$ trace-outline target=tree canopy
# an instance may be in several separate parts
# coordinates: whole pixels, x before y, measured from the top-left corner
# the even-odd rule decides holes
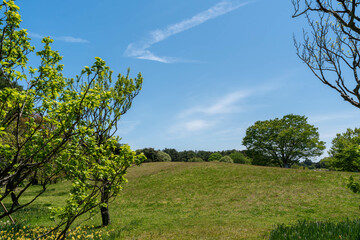
[[[259,152],[268,157],[276,164],[281,167],[289,167],[294,163],[299,162],[300,159],[308,159],[316,156],[320,156],[325,148],[325,143],[319,140],[319,133],[317,132],[317,128],[307,123],[307,118],[303,116],[289,114],[280,119],[276,118],[272,120],[261,121],[257,121],[254,125],[249,127],[246,131],[246,135],[243,140],[243,145],[252,151]]]
[[[359,127],[354,129],[347,129],[346,133],[338,134],[332,141],[332,146],[329,151],[331,158],[330,164],[332,168],[336,170],[347,171],[352,171],[356,172],[360,171],[360,131]]]

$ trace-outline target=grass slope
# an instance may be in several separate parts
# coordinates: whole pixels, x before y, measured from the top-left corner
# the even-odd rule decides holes
[[[274,225],[282,223],[290,224],[302,219],[317,220],[343,220],[347,218],[355,218],[359,216],[359,210],[360,196],[352,193],[345,186],[346,178],[354,173],[286,169],[222,163],[146,163],[139,167],[133,167],[128,174],[129,183],[125,185],[122,193],[115,202],[111,203],[112,228],[119,230],[119,239],[266,239]],[[60,183],[52,186],[49,192],[30,208],[16,215],[16,219],[27,219],[31,224],[48,225],[49,223],[45,214],[48,207],[59,205],[66,196],[65,191],[68,183]],[[92,220],[91,224],[100,224],[100,218]]]

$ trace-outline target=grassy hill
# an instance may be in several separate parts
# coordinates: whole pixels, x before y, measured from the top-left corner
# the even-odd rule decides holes
[[[360,175],[352,173],[287,169],[220,163],[170,163],[146,163],[139,167],[132,167],[128,175],[129,183],[125,185],[121,196],[110,206],[111,210],[112,224],[110,228],[114,228],[120,234],[119,239],[265,239],[276,224],[283,223],[294,223],[299,219],[333,220],[338,221],[348,218],[355,218],[359,217],[360,196],[353,193],[345,188],[346,178],[351,175]],[[30,208],[19,213],[15,217],[20,220],[26,220],[32,224],[49,225],[46,214],[48,207],[59,205],[66,196],[64,189],[68,183],[57,183],[39,201]],[[94,219],[88,224],[100,225],[100,219]]]

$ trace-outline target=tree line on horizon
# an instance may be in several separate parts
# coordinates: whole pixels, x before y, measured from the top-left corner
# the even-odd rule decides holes
[[[290,114],[283,117],[264,121],[258,121],[247,129],[243,142],[247,149],[243,150],[203,151],[205,150],[190,150],[178,151],[173,148],[166,148],[162,150],[156,150],[152,148],[137,149],[138,154],[143,153],[147,158],[144,162],[210,162],[214,161],[245,164],[290,168],[325,169],[339,171],[360,172],[360,128],[349,129],[344,133],[339,133],[332,141],[332,146],[328,152],[329,156],[322,158],[319,162],[312,161],[312,158],[320,156],[325,148],[325,142],[319,140],[319,134],[317,130],[314,126],[307,123],[307,117]]]

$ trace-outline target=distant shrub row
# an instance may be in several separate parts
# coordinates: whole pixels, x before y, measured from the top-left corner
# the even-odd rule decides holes
[[[242,151],[234,150],[230,150],[218,152],[204,151],[178,151],[175,149],[156,150],[153,148],[146,148],[137,150],[137,153],[143,153],[147,158],[146,162],[171,162],[169,161],[178,162],[209,162],[214,161],[232,163],[249,164],[253,163],[252,162],[251,158],[247,157]]]
[[[156,150],[153,148],[146,148],[135,151],[138,153],[143,153],[147,158],[146,162],[209,162],[214,161],[231,163],[246,164],[258,165],[265,166],[274,166],[278,167],[269,157],[257,152],[249,150],[239,150],[211,151],[196,151],[190,150],[182,151],[178,151],[175,149],[170,149],[166,148],[162,150]],[[302,162],[298,163],[292,165],[291,168],[297,168],[316,169],[323,168],[331,170],[340,170],[333,167],[333,158],[326,157],[318,162],[313,162],[310,160],[306,160]]]

